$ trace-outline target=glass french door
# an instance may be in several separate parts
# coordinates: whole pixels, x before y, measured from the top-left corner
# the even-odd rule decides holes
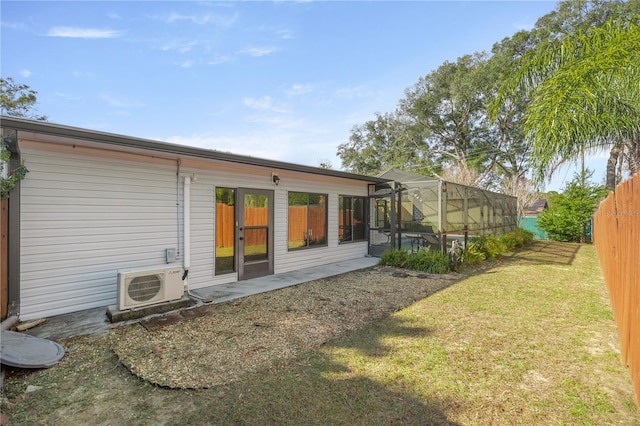
[[[273,274],[273,191],[266,190],[238,188],[238,226],[237,239],[238,279],[243,280],[260,276]]]

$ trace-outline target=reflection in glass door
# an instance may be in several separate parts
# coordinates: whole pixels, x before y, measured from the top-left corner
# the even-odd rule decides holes
[[[238,192],[238,214],[239,218],[237,237],[238,274],[240,280],[260,276],[273,274],[273,191],[268,190],[246,189],[240,188]]]
[[[235,234],[236,214],[235,205],[236,193],[235,189],[218,187],[215,191],[216,197],[216,208],[215,239],[216,243],[215,252],[215,274],[219,275],[236,272],[235,251],[235,244],[236,238]]]

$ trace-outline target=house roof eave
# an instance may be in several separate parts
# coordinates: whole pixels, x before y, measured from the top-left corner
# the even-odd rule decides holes
[[[90,141],[113,146],[140,149],[144,151],[160,152],[178,157],[185,156],[223,161],[242,164],[328,176],[374,183],[381,183],[390,181],[383,178],[361,175],[339,170],[326,169],[310,166],[231,153],[158,141],[154,140],[86,129],[46,122],[6,116],[0,116],[0,126],[4,128],[13,129],[20,131],[38,133],[67,138]]]

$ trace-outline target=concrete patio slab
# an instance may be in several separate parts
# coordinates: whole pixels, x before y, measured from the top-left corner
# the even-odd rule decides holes
[[[225,284],[212,286],[189,291],[197,297],[195,305],[189,309],[203,305],[205,300],[215,303],[220,303],[252,295],[297,285],[311,281],[371,267],[376,265],[380,259],[373,257],[362,257],[285,273],[266,276]],[[159,315],[167,314],[167,312],[113,324],[109,320],[107,316],[107,306],[47,318],[45,323],[26,331],[29,335],[53,340],[57,340],[80,335],[98,335],[106,333],[112,327],[125,324],[133,323]]]

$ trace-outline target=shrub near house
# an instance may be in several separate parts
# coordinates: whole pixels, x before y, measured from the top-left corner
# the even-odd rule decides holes
[[[463,265],[474,266],[486,260],[497,260],[505,253],[528,245],[533,239],[533,233],[519,228],[514,231],[498,236],[490,235],[476,239],[468,245],[464,252]],[[449,257],[445,254],[437,250],[421,250],[411,253],[402,249],[393,249],[385,251],[381,256],[379,264],[384,265],[410,269],[430,273],[449,273],[452,269]]]

